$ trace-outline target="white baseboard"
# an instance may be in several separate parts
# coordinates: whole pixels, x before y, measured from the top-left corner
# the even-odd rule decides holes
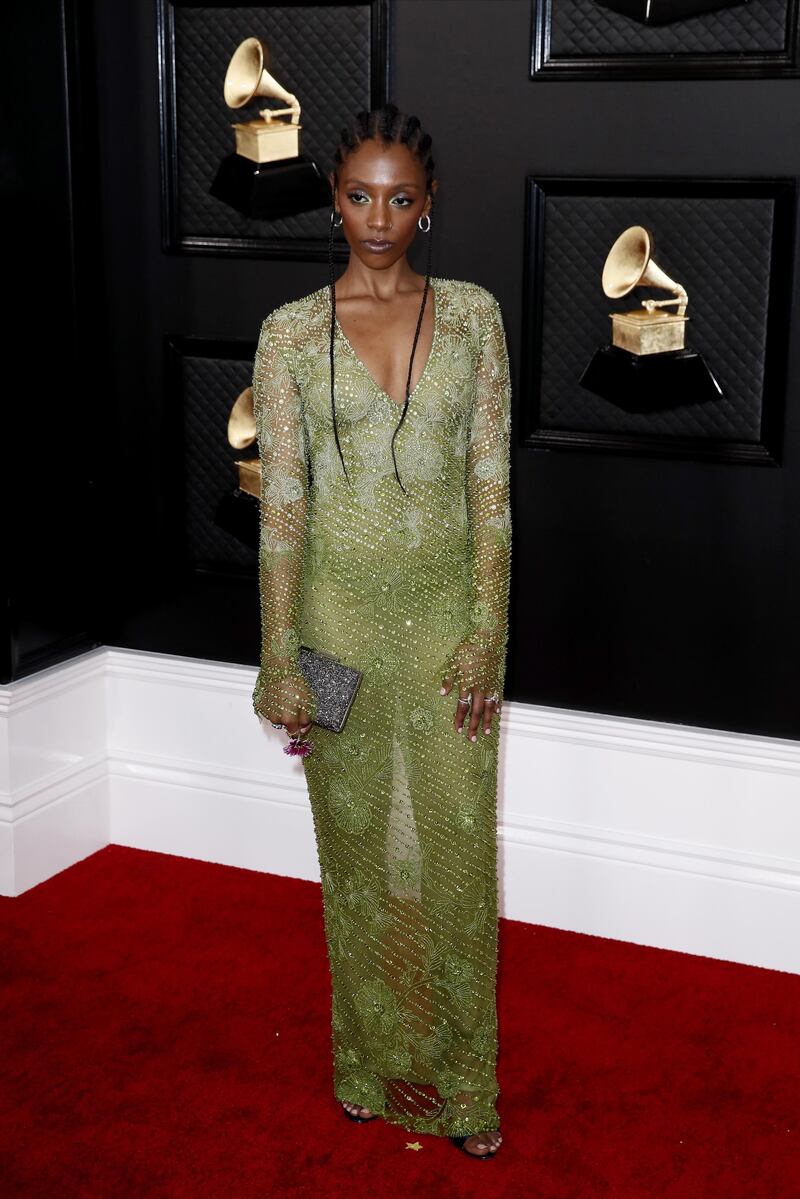
[[[501,738],[499,829],[502,914],[510,918],[621,940],[800,973],[800,742],[505,702]],[[285,735],[256,720],[250,705],[254,668],[105,647],[0,690],[0,739],[5,740],[6,762],[0,773],[0,894],[17,895],[109,843],[319,881],[316,846],[302,763],[281,753]]]
[[[106,689],[107,652],[100,649],[43,671],[0,690],[0,895],[16,896],[109,844],[109,813],[107,768]]]

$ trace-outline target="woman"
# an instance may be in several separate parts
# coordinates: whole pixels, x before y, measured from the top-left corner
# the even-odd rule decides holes
[[[390,106],[360,116],[342,135],[331,178],[330,286],[274,310],[262,324],[254,370],[253,391],[262,469],[260,564],[262,658],[253,700],[255,712],[287,730],[297,747],[316,715],[314,696],[297,664],[301,643],[363,670],[363,680],[342,732],[315,727],[304,765],[317,839],[331,976],[335,1094],[348,1116],[360,1122],[380,1116],[409,1130],[449,1136],[463,1150],[486,1161],[498,1150],[496,981],[497,947],[496,807],[499,709],[504,684],[510,554],[509,459],[510,391],[507,348],[499,306],[492,294],[476,284],[430,277],[430,229],[436,189],[430,139],[417,120]],[[418,228],[429,235],[426,279],[412,271],[406,256]],[[341,224],[352,254],[345,272],[333,281],[333,226]]]

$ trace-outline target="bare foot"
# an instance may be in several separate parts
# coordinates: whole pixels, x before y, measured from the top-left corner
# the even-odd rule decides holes
[[[475,1134],[467,1138],[463,1146],[466,1151],[476,1156],[484,1156],[496,1153],[502,1141],[502,1134],[496,1130]]]
[[[371,1110],[356,1104],[347,1102],[343,1102],[343,1107],[354,1116],[364,1119],[371,1119],[375,1114]]]

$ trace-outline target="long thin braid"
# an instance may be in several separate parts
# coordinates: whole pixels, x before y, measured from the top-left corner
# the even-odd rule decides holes
[[[381,140],[384,144],[393,143],[405,144],[417,156],[426,174],[426,191],[431,201],[430,211],[431,223],[427,237],[428,241],[426,279],[416,328],[407,378],[405,399],[401,416],[392,438],[392,453],[396,477],[402,490],[406,492],[399,475],[395,451],[395,439],[405,419],[410,397],[413,365],[430,285],[432,254],[432,218],[434,198],[431,188],[435,166],[431,151],[432,138],[423,131],[418,117],[401,113],[395,104],[387,104],[377,109],[360,112],[353,123],[340,131],[340,143],[335,152],[333,169],[337,181],[340,169],[349,153],[356,149],[366,140]],[[330,351],[331,403],[335,440],[346,479],[352,488],[339,440],[335,404],[334,366],[334,343],[336,320],[336,304],[333,253],[334,223],[335,207],[331,213],[329,244],[329,281],[331,301]]]
[[[336,304],[334,274],[333,253],[334,223],[333,224],[333,210],[331,215],[329,241],[329,276],[331,299],[331,320],[329,353],[330,359],[331,393],[331,399],[334,433],[337,447],[347,481],[352,489],[352,484],[348,475],[339,439],[335,403],[334,372],[334,336],[336,320]]]

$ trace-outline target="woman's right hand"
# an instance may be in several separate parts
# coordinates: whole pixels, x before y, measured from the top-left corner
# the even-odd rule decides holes
[[[285,729],[290,737],[305,736],[313,724],[315,696],[306,678],[299,670],[293,671],[288,661],[278,676],[267,675],[267,683],[263,690],[258,712],[269,720],[273,727]]]
[[[305,708],[300,709],[284,710],[277,719],[270,715],[271,723],[280,723],[291,737],[295,737],[299,734],[304,735],[310,730],[312,723]]]

